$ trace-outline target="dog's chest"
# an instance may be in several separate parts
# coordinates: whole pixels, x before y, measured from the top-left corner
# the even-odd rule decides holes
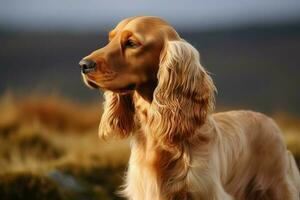
[[[130,192],[134,199],[139,199],[150,200],[161,199],[160,192],[160,186],[161,178],[158,170],[157,169],[158,161],[157,157],[158,153],[156,149],[151,149],[151,143],[144,138],[135,138],[135,141],[133,141],[131,152],[130,162],[128,174],[128,188],[130,188]]]

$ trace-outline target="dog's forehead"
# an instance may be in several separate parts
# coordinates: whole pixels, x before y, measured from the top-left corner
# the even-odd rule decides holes
[[[122,20],[111,32],[115,34],[118,32],[126,29],[127,30],[135,31],[136,32],[140,32],[149,31],[149,29],[152,29],[152,31],[154,27],[165,25],[169,25],[168,23],[160,18],[156,17],[148,16],[143,16],[139,17],[133,17]]]
[[[109,36],[111,37],[114,37],[117,33],[118,32],[123,29],[124,29],[124,27],[135,17],[130,17],[132,18],[127,18],[118,23],[114,29],[109,32]]]
[[[137,17],[129,17],[131,18],[127,18],[118,23],[114,29],[114,30],[118,31],[116,30],[122,30],[128,23],[136,18]]]
[[[135,34],[139,34],[141,40],[150,40],[154,38],[164,38],[162,37],[168,38],[171,40],[176,40],[180,39],[180,37],[176,31],[169,23],[158,17],[148,16],[142,16],[138,17],[133,17],[122,20],[111,32],[110,30],[109,36],[110,40],[116,36],[116,35],[120,35],[124,31],[130,31]]]

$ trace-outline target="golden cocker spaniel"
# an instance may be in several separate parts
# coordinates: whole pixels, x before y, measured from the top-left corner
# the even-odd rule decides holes
[[[106,138],[111,136],[124,138],[132,135],[131,144],[131,155],[125,184],[122,194],[130,200],[184,200],[188,199],[211,200],[299,200],[300,176],[294,158],[287,150],[282,137],[281,132],[273,120],[262,114],[249,111],[235,111],[211,114],[214,108],[214,97],[215,87],[211,78],[199,62],[199,53],[194,47],[182,39],[174,29],[166,22],[159,18],[143,16],[129,18],[122,21],[109,33],[109,43],[104,47],[91,53],[82,60],[80,64],[84,81],[89,87],[103,89],[105,98],[104,109],[99,128],[99,137]]]

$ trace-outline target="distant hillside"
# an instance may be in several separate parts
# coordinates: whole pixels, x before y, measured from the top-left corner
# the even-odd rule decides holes
[[[267,112],[288,111],[300,115],[300,94],[299,90],[300,80],[300,23],[288,25],[263,27],[249,27],[221,30],[199,31],[195,30],[188,32],[180,30],[181,35],[198,49],[201,55],[202,64],[211,72],[218,89],[217,103],[222,106],[254,109]],[[78,64],[79,60],[93,50],[98,48],[105,44],[107,40],[106,33],[75,34],[69,33],[26,33],[3,31],[0,35],[0,95],[7,89],[16,90],[22,93],[26,93],[37,90],[44,92],[57,91],[76,100],[96,100],[100,98],[98,92],[89,90],[82,84]]]

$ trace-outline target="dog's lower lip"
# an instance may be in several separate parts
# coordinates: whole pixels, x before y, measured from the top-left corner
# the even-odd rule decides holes
[[[100,88],[99,87],[98,85],[93,82],[88,80],[89,81],[87,81],[89,85],[96,89]]]

